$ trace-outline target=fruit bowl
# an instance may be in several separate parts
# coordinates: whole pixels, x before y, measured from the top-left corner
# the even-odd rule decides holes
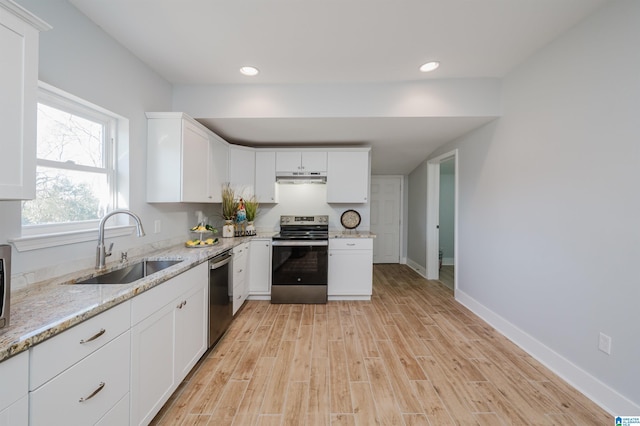
[[[196,238],[197,239],[190,240],[184,243],[187,248],[200,248],[212,246],[218,243],[219,242],[218,238],[210,238],[206,239]]]

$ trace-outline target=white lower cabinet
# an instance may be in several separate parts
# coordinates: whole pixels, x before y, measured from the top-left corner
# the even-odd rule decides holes
[[[234,316],[248,297],[248,277],[249,279],[248,259],[250,248],[250,242],[245,242],[233,248],[233,259],[232,263],[233,273],[233,295],[232,310]]]
[[[372,293],[373,265],[373,240],[369,238],[354,238],[344,239],[330,239],[329,244],[328,277],[328,294],[329,300],[369,300]]]
[[[28,389],[29,367],[29,358],[27,352],[23,352],[7,360],[0,363],[0,376],[2,379],[3,386],[0,386],[0,426],[24,426],[28,425]]]
[[[46,425],[94,425],[127,394],[129,387],[129,372],[130,336],[128,330],[70,368],[66,370],[37,389],[30,393],[30,410],[29,417],[31,426]]]
[[[30,349],[29,354],[29,368],[30,372],[29,389],[29,424],[33,426],[42,425],[73,424],[94,425],[119,403],[129,391],[130,325],[130,302],[126,301]]]
[[[271,267],[271,239],[253,239],[250,244],[249,275],[249,296],[255,299],[270,299]]]
[[[131,425],[148,425],[207,348],[207,337],[206,333],[208,290],[208,264],[205,262],[132,299],[131,358]]]

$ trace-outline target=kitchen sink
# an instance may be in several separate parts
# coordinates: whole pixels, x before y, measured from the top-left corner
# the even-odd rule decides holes
[[[178,263],[182,262],[182,260],[143,260],[136,263],[128,265],[122,268],[87,279],[74,282],[69,282],[69,284],[123,284],[130,283],[170,267]]]

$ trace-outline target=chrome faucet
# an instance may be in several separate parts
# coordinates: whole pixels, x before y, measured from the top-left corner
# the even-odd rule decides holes
[[[138,215],[128,210],[122,209],[114,210],[106,214],[101,220],[99,226],[99,231],[98,244],[96,254],[96,269],[101,270],[105,268],[106,258],[112,254],[113,243],[112,242],[108,250],[105,249],[104,240],[104,229],[107,219],[116,214],[122,213],[131,216],[136,221],[137,231],[137,236],[142,238],[145,234],[141,221]]]

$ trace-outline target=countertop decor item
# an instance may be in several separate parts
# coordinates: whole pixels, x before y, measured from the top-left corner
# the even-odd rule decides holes
[[[235,231],[234,221],[237,210],[237,203],[235,199],[235,191],[228,183],[222,186],[222,215],[225,221],[225,225],[223,227],[222,237],[227,238],[234,237]]]
[[[359,226],[361,221],[361,217],[359,213],[353,209],[349,209],[342,213],[341,218],[341,223],[343,227],[350,230],[354,229]]]

